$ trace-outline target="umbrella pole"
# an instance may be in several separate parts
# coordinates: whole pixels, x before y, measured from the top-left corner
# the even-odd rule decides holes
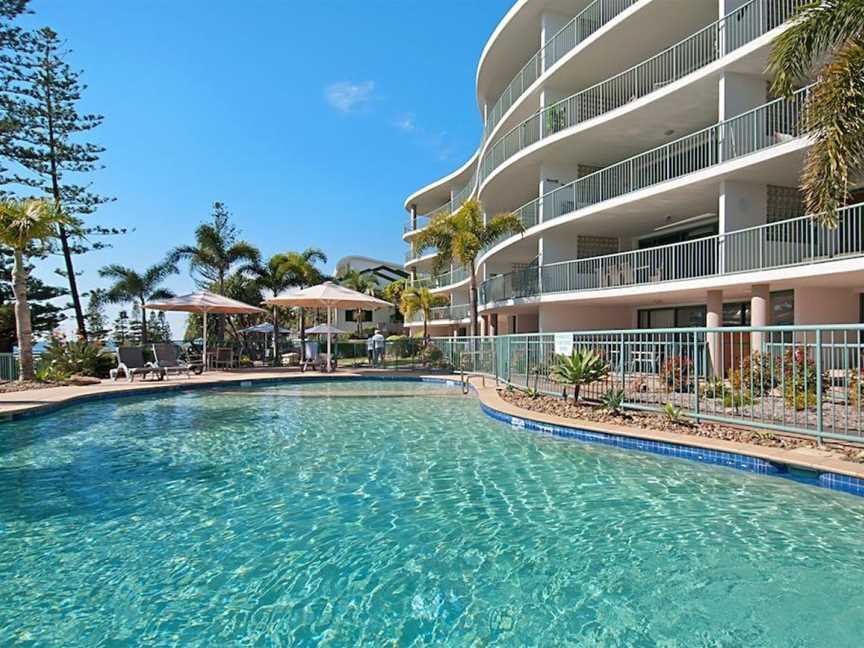
[[[203,367],[202,372],[207,370],[207,312],[203,311],[202,316],[203,314]]]
[[[328,365],[327,369],[328,373],[332,371],[332,354],[331,350],[332,346],[331,342],[332,340],[332,334],[328,331],[327,343]],[[329,305],[327,308],[327,323],[329,328],[331,324],[331,309]]]

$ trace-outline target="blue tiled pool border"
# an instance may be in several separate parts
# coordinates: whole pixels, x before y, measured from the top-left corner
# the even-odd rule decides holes
[[[705,449],[684,444],[678,444],[545,423],[531,419],[509,415],[481,402],[481,411],[491,418],[520,429],[558,437],[640,451],[671,457],[683,458],[709,464],[723,466],[764,475],[777,476],[812,485],[864,497],[864,479],[832,472],[802,471],[790,466],[743,454]],[[34,409],[0,415],[0,423],[47,415],[67,407],[89,402],[148,396],[164,396],[166,393],[284,383],[330,382],[335,378],[331,376],[311,376],[305,377],[243,378],[217,383],[171,383],[149,388],[143,391],[107,392],[80,396]],[[459,388],[460,382],[450,378],[427,376],[367,376],[340,376],[336,381],[391,381],[436,383]]]
[[[723,466],[754,473],[780,477],[803,483],[864,497],[864,480],[843,474],[812,470],[804,471],[791,466],[743,454],[706,449],[698,447],[582,429],[575,427],[555,425],[504,413],[482,402],[480,407],[487,416],[516,428],[548,435],[591,443],[597,443],[624,449],[634,450],[672,457],[683,458],[709,464]]]

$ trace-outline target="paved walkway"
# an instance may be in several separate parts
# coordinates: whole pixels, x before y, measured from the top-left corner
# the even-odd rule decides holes
[[[145,393],[150,390],[181,389],[197,385],[215,385],[235,383],[239,381],[269,381],[281,379],[305,380],[326,377],[337,380],[368,376],[407,377],[427,376],[458,381],[458,376],[417,372],[364,369],[353,371],[340,370],[331,374],[316,372],[302,373],[295,369],[250,369],[252,370],[212,371],[200,376],[174,377],[163,381],[137,380],[133,383],[105,380],[98,385],[88,386],[66,386],[0,394],[0,419],[9,418],[14,413],[53,409],[64,403],[112,394]],[[801,467],[822,472],[831,472],[864,479],[864,465],[845,461],[825,451],[809,448],[787,450],[662,431],[654,431],[560,417],[519,408],[503,400],[496,390],[494,380],[487,379],[485,387],[481,378],[475,377],[471,381],[481,402],[491,408],[505,414],[549,424],[634,438],[658,441],[680,445],[752,456],[776,463]]]

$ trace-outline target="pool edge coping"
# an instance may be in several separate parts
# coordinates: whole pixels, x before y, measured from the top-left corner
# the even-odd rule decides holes
[[[547,435],[679,458],[751,472],[767,476],[775,476],[864,497],[864,465],[833,459],[800,457],[784,449],[772,448],[716,439],[592,422],[579,419],[569,419],[524,409],[504,401],[493,387],[481,386],[471,383],[481,403],[481,408],[487,416],[518,428]]]

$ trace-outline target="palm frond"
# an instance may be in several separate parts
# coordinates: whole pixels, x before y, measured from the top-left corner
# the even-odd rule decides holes
[[[520,217],[513,213],[503,213],[495,216],[486,224],[481,243],[485,246],[493,243],[503,237],[509,235],[521,234],[525,229]]]
[[[174,297],[175,293],[169,289],[161,288],[152,292],[148,297],[149,300],[154,300],[169,299]]]
[[[239,261],[248,261],[254,263],[259,263],[261,258],[260,252],[257,247],[245,241],[238,241],[230,246],[225,252],[225,258],[229,266]]]
[[[819,80],[812,88],[806,111],[805,126],[813,141],[807,155],[802,180],[802,189],[807,212],[816,216],[824,226],[833,227],[837,224],[837,210],[846,205],[851,184],[859,179],[864,166],[864,44],[858,40],[850,40],[823,68],[819,75]]]
[[[768,72],[774,76],[772,89],[777,95],[790,96],[796,85],[812,73],[814,67],[826,53],[831,54],[843,47],[851,39],[858,38],[864,31],[864,0],[817,0],[801,7],[787,30],[777,38],[769,59]]]

